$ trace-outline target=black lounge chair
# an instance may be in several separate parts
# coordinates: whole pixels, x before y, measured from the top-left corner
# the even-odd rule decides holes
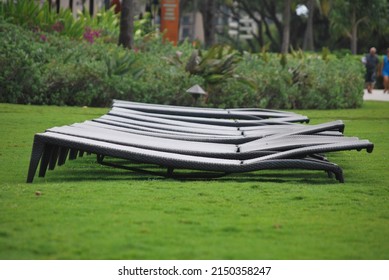
[[[47,168],[54,169],[56,164],[61,165],[65,163],[68,152],[69,154],[69,159],[74,159],[85,152],[97,154],[100,158],[110,156],[142,163],[153,163],[158,165],[167,167],[168,171],[167,175],[171,174],[173,168],[213,171],[228,173],[245,172],[266,169],[300,169],[323,170],[335,174],[337,179],[343,183],[343,178],[341,169],[336,165],[324,160],[315,159],[315,155],[328,152],[358,149],[356,150],[367,149],[370,153],[373,147],[369,141],[353,140],[336,143],[307,146],[279,152],[269,151],[265,152],[257,157],[250,156],[247,160],[234,159],[233,155],[239,154],[238,150],[234,152],[231,150],[228,158],[223,158],[215,157],[220,151],[213,151],[200,156],[201,149],[190,151],[177,149],[177,152],[168,152],[155,149],[148,149],[114,143],[86,138],[51,132],[40,133],[35,135],[27,182],[32,182],[40,161],[40,166],[39,177],[45,176]],[[221,153],[225,152],[227,147],[222,146]],[[192,152],[199,155],[187,155]]]
[[[355,137],[314,136],[296,135],[291,135],[287,134],[282,137],[277,135],[272,137],[267,137],[242,144],[231,144],[204,142],[187,141],[148,136],[125,132],[115,131],[105,128],[100,128],[81,124],[72,126],[56,127],[47,130],[47,132],[56,133],[88,139],[147,149],[190,155],[229,159],[249,159],[268,154],[268,151],[275,152],[283,151],[298,148],[325,144],[346,143],[359,143],[361,149],[366,147],[366,142],[362,141]]]
[[[94,121],[106,122],[110,124],[119,123],[127,123],[140,126],[156,128],[162,128],[165,130],[179,131],[180,129],[184,131],[193,130],[195,133],[208,134],[213,130],[216,135],[219,131],[222,134],[237,135],[247,131],[257,131],[265,129],[267,130],[276,128],[277,125],[281,129],[294,129],[300,126],[292,123],[286,120],[281,122],[276,120],[258,120],[253,123],[246,123],[242,126],[238,124],[233,126],[220,124],[208,124],[179,120],[155,117],[145,115],[129,113],[125,111],[118,111],[117,109],[113,109],[107,114]],[[325,127],[326,130],[334,130],[343,131],[344,125],[342,121],[336,121],[321,125],[324,126],[330,125],[334,127]],[[307,127],[305,126],[301,126],[299,127]]]
[[[241,119],[237,116],[230,113],[224,115],[224,118],[220,118],[210,117],[198,117],[182,115],[171,115],[167,114],[151,113],[124,108],[118,107],[113,107],[109,114],[110,115],[122,116],[137,119],[156,119],[160,122],[171,120],[182,121],[190,123],[194,125],[199,124],[204,124],[236,127],[240,127],[260,125],[264,125],[278,123],[288,124],[292,123],[301,122],[308,122],[307,117],[299,115],[289,114],[282,115],[277,113],[278,115],[277,117],[269,118],[259,118],[255,116],[251,116],[256,119]],[[249,114],[248,114],[243,115],[248,118]]]
[[[139,120],[130,118],[113,116],[109,115],[105,115],[92,121],[108,125],[144,131],[157,132],[165,134],[182,134],[202,137],[200,136],[208,137],[212,136],[217,137],[223,137],[227,138],[232,137],[237,137],[241,136],[242,139],[249,136],[249,140],[256,139],[271,135],[280,133],[301,134],[305,134],[320,133],[328,135],[343,135],[334,133],[334,131],[343,132],[344,126],[343,122],[339,121],[331,122],[318,125],[281,125],[246,127],[242,128],[238,127],[229,127],[225,128],[220,126],[210,125],[205,125],[194,127],[183,122],[171,121],[173,122],[159,123]]]
[[[360,140],[355,137],[344,137],[342,133],[344,128],[343,122],[337,121],[319,125],[285,124],[284,121],[273,124],[259,125],[262,120],[270,120],[265,118],[259,119],[260,110],[248,109],[239,109],[233,111],[246,112],[245,117],[255,111],[257,119],[253,120],[248,117],[242,120],[243,126],[229,123],[229,114],[220,109],[187,109],[202,113],[192,116],[184,112],[181,107],[154,105],[149,106],[153,112],[135,111],[131,108],[114,108],[106,115],[92,121],[60,127],[56,127],[35,135],[27,182],[32,182],[40,162],[39,176],[44,177],[47,169],[52,170],[58,165],[63,165],[68,157],[71,161],[88,153],[97,154],[97,161],[102,164],[129,169],[127,166],[107,162],[103,159],[108,156],[140,163],[153,163],[167,168],[166,176],[174,177],[173,169],[189,169],[216,172],[224,174],[269,169],[296,169],[323,170],[330,174],[334,173],[338,181],[343,182],[342,168],[324,158],[323,153],[347,150],[360,150],[365,149],[370,153],[373,149],[373,144],[366,140]],[[209,124],[198,120],[204,118],[204,111],[213,116],[217,113],[218,117]],[[282,119],[293,113],[286,113],[283,117],[280,111],[272,112],[268,110],[264,112],[277,114],[270,119]],[[134,106],[132,102],[123,102],[115,101],[114,105],[121,104]],[[145,110],[149,105],[136,103],[135,106]],[[246,126],[247,122],[256,122],[254,126]],[[173,116],[166,113],[175,111]]]
[[[115,100],[114,99],[112,108],[117,108],[130,109],[142,112],[160,114],[172,116],[204,117],[205,118],[219,118],[241,120],[257,120],[275,118],[284,118],[293,117],[297,118],[292,122],[309,122],[309,118],[292,112],[278,111],[274,110],[262,109],[246,108],[224,109],[205,108],[193,107],[171,106],[167,105],[147,104],[127,101]]]

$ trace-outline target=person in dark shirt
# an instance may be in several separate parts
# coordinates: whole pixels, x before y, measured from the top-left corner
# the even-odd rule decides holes
[[[370,50],[369,54],[366,55],[362,60],[365,65],[366,69],[366,72],[365,81],[367,85],[367,89],[368,93],[372,93],[372,88],[373,90],[376,79],[376,76],[377,68],[379,64],[379,60],[377,55],[376,54],[376,48],[372,47]]]

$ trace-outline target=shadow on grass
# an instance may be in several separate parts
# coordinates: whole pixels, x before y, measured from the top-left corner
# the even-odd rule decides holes
[[[160,168],[150,164],[138,165],[131,165],[132,167],[141,168],[147,172],[161,173],[161,175],[143,173],[104,166],[94,163],[94,168],[93,165],[87,167],[77,165],[70,167],[71,163],[66,167],[57,167],[55,171],[47,171],[45,181],[54,183],[63,182],[110,181],[144,181],[185,182],[212,182],[241,183],[254,182],[259,183],[298,184],[325,185],[333,185],[339,183],[333,178],[329,178],[326,173],[322,171],[298,170],[258,171],[243,173],[236,173],[228,174],[177,169],[175,178],[164,177],[162,173],[166,174],[166,168]],[[36,177],[33,182],[40,182],[43,178]],[[218,178],[209,178],[215,176]]]

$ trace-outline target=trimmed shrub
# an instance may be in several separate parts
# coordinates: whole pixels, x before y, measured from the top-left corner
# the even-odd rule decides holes
[[[280,55],[268,54],[265,59],[257,55],[245,55],[243,60],[240,64],[237,72],[242,76],[253,82],[254,87],[244,86],[233,80],[225,84],[221,89],[223,93],[219,95],[229,97],[223,102],[228,106],[255,106],[268,108],[301,109],[313,108],[318,109],[355,108],[361,106],[363,99],[363,67],[359,61],[353,57],[344,57],[341,59],[334,58],[327,60],[323,60],[319,57],[315,56],[304,58],[298,58],[288,57],[287,62],[280,63],[283,59]]]
[[[46,91],[44,81],[42,78],[41,67],[46,62],[45,48],[35,44],[35,38],[29,32],[25,32],[19,28],[8,24],[1,24],[0,27],[0,56],[0,102],[19,103],[31,103],[35,102],[42,105],[41,94]]]
[[[184,92],[191,86],[198,84],[208,91],[209,95],[202,105],[216,107],[255,107],[293,109],[308,108],[354,108],[362,105],[364,69],[358,58],[353,56],[345,56],[341,58],[327,54],[324,59],[314,54],[296,53],[286,56],[268,53],[233,55],[238,57],[233,67],[223,67],[231,60],[221,57],[207,62],[210,66],[203,71],[187,71],[186,67],[194,49],[188,42],[176,47],[168,43],[163,43],[160,37],[150,34],[137,41],[136,50],[127,50],[110,43],[105,43],[100,40],[92,42],[71,39],[66,36],[38,31],[32,31],[0,20],[0,102],[88,106],[109,106],[113,98],[153,103],[183,105],[190,105],[193,101],[190,95]],[[227,69],[226,75],[221,76],[224,72],[212,68],[212,61],[217,61],[220,69]],[[171,58],[177,57],[177,51],[181,52],[180,63],[172,63]],[[210,73],[220,78],[209,81]],[[207,57],[207,52],[203,51],[203,57]]]

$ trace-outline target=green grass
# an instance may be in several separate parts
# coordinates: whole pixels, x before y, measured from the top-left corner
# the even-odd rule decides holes
[[[346,134],[368,139],[375,143],[374,153],[342,152],[330,155],[330,159],[344,168],[346,184],[340,184],[319,171],[264,171],[235,175],[208,181],[178,181],[134,173],[97,165],[93,156],[84,157],[48,172],[45,178],[36,177],[33,185],[25,183],[34,132],[43,132],[46,128],[92,119],[105,113],[108,109],[31,106],[0,104],[0,259],[389,259],[389,175],[388,168],[389,134],[389,103],[366,102],[361,110],[299,111],[310,117],[313,124],[342,118],[346,124]],[[40,191],[42,195],[36,196],[35,191]]]

